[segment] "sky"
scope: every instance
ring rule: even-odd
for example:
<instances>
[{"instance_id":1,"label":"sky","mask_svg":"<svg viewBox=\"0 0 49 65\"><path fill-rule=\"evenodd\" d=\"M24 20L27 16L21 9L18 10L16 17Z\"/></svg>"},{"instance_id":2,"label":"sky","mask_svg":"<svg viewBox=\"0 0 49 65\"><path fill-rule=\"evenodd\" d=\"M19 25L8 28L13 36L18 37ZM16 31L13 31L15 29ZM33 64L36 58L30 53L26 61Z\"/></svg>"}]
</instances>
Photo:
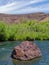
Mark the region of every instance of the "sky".
<instances>
[{"instance_id":1,"label":"sky","mask_svg":"<svg viewBox=\"0 0 49 65\"><path fill-rule=\"evenodd\" d=\"M40 12L49 13L49 0L0 0L0 13L13 14L24 14L33 13Z\"/></svg>"}]
</instances>

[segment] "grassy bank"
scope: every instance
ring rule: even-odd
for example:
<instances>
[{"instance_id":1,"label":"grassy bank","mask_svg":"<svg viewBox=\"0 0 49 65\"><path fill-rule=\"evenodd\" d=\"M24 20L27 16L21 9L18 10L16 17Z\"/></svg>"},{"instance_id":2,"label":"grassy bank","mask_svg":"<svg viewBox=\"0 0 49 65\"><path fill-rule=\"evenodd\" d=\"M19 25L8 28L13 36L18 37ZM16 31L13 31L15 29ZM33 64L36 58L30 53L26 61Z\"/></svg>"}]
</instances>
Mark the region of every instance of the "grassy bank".
<instances>
[{"instance_id":1,"label":"grassy bank","mask_svg":"<svg viewBox=\"0 0 49 65\"><path fill-rule=\"evenodd\" d=\"M14 24L9 24L2 22L0 22L0 41L14 40L49 40L49 21L45 22L36 22L32 20L24 23Z\"/></svg>"}]
</instances>

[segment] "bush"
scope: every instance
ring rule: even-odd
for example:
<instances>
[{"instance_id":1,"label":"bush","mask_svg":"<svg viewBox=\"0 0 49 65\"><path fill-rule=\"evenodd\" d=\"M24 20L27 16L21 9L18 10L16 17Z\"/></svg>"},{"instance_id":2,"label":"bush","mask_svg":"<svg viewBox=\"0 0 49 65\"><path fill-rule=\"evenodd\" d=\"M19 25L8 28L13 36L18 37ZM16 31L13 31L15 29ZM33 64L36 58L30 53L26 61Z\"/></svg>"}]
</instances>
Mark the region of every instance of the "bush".
<instances>
[{"instance_id":1,"label":"bush","mask_svg":"<svg viewBox=\"0 0 49 65\"><path fill-rule=\"evenodd\" d=\"M22 23L24 22L18 24L12 23L14 24L8 24L1 21L0 24L0 41L14 40L48 40L49 38L49 21L45 22L38 22L31 20L26 22Z\"/></svg>"}]
</instances>

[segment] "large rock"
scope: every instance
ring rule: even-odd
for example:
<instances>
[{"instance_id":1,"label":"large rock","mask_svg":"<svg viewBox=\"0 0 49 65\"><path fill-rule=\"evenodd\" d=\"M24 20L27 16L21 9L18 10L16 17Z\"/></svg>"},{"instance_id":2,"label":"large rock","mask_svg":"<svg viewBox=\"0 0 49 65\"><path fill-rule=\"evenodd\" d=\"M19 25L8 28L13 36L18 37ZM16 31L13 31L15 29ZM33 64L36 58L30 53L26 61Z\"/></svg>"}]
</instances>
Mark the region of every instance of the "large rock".
<instances>
[{"instance_id":1,"label":"large rock","mask_svg":"<svg viewBox=\"0 0 49 65\"><path fill-rule=\"evenodd\" d=\"M15 47L13 51L11 56L13 56L11 57L19 60L30 60L34 58L40 57L41 56L41 52L37 45L34 43L33 45L33 43L29 41L25 41L23 42L19 45Z\"/></svg>"}]
</instances>

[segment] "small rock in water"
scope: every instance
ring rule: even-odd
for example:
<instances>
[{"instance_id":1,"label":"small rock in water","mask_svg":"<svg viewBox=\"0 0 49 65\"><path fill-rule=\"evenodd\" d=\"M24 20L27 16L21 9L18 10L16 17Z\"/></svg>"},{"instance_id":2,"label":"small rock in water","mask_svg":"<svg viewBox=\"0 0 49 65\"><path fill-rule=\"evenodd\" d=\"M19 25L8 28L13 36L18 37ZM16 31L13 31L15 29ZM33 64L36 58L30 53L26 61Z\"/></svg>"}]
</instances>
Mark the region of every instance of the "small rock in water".
<instances>
[{"instance_id":1,"label":"small rock in water","mask_svg":"<svg viewBox=\"0 0 49 65\"><path fill-rule=\"evenodd\" d=\"M32 43L33 42L27 41L23 41L20 45L16 46L12 52L12 56L11 54L12 58L20 60L30 60L34 58L41 57L42 55L40 50L37 45Z\"/></svg>"}]
</instances>

